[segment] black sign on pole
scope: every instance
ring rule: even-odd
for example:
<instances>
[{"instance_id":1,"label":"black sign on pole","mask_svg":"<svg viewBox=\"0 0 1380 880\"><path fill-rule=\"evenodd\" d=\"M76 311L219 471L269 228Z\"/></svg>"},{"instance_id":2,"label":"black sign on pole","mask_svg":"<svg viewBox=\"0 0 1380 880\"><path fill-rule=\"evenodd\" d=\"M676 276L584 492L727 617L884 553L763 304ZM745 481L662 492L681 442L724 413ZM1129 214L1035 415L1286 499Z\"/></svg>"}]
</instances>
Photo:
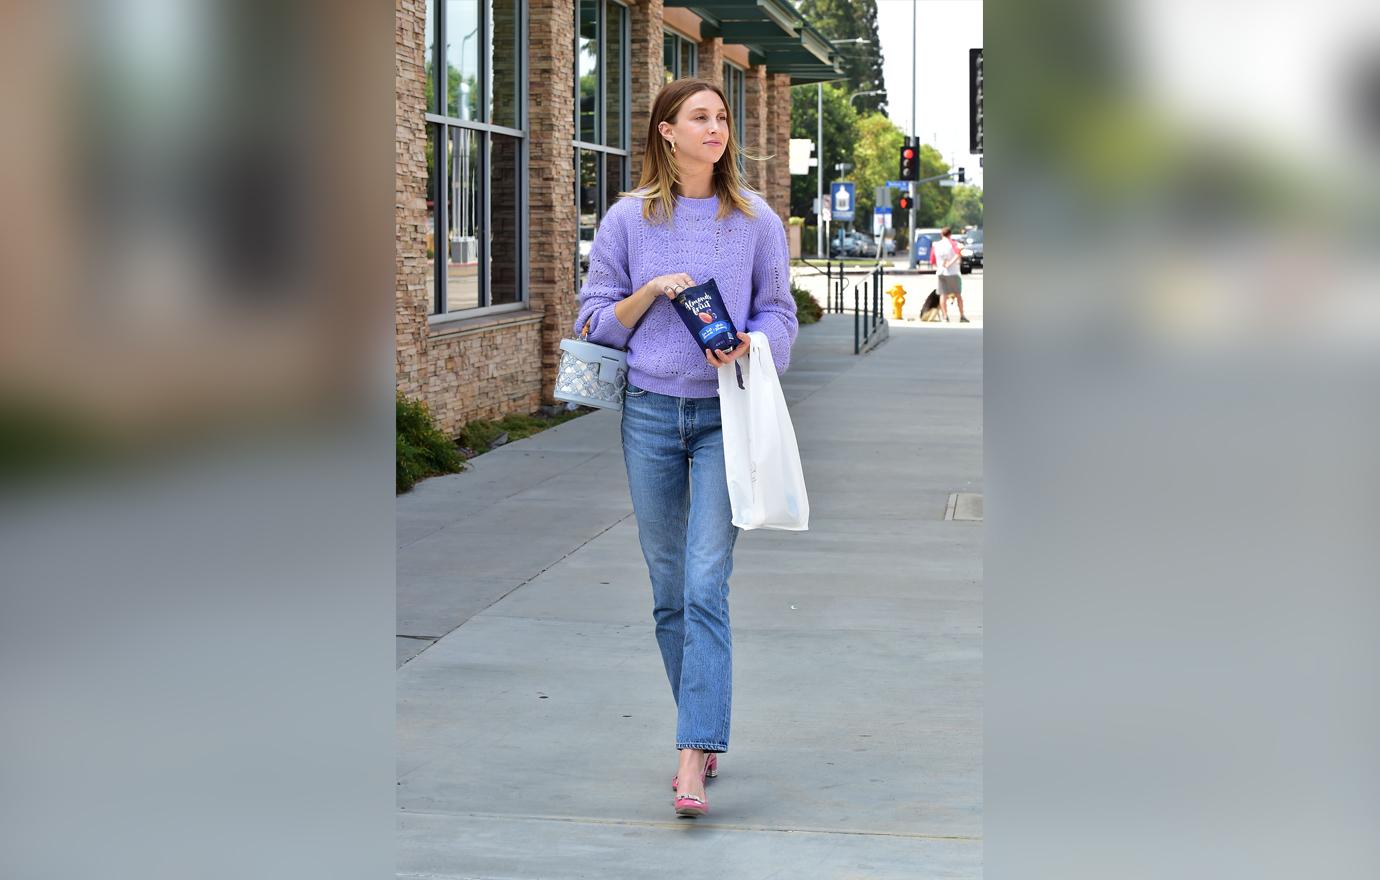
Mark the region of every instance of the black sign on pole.
<instances>
[{"instance_id":1,"label":"black sign on pole","mask_svg":"<svg viewBox=\"0 0 1380 880\"><path fill-rule=\"evenodd\" d=\"M983 48L975 48L969 50L970 72L970 95L969 110L970 132L970 154L983 154Z\"/></svg>"}]
</instances>

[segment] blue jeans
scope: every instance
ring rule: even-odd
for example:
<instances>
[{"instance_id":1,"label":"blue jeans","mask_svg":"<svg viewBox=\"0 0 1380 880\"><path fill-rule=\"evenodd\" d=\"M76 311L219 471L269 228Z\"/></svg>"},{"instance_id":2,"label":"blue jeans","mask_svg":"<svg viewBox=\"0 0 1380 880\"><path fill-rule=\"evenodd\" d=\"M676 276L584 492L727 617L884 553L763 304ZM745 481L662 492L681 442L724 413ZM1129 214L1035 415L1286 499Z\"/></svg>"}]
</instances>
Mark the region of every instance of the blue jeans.
<instances>
[{"instance_id":1,"label":"blue jeans","mask_svg":"<svg viewBox=\"0 0 1380 880\"><path fill-rule=\"evenodd\" d=\"M733 549L739 529L734 526L727 489L718 398L678 398L627 385L621 425L624 455L642 551L648 566L653 593L655 633L678 712L676 747L727 752L730 724L732 655L728 594Z\"/></svg>"}]
</instances>

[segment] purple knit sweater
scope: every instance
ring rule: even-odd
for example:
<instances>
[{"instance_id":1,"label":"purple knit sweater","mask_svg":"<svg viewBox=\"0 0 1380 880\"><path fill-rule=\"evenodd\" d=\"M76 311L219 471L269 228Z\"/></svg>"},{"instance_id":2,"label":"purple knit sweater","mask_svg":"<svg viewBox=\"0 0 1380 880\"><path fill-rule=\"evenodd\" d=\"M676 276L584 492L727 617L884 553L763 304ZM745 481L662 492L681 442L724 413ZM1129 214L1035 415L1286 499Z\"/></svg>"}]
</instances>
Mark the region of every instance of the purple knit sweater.
<instances>
[{"instance_id":1,"label":"purple knit sweater","mask_svg":"<svg viewBox=\"0 0 1380 880\"><path fill-rule=\"evenodd\" d=\"M676 397L710 398L718 395L718 375L665 296L658 296L634 330L623 326L614 313L615 304L655 277L685 271L697 285L714 278L735 326L742 332L761 331L768 337L778 375L786 371L798 327L794 298L791 293L787 244L783 225L761 197L748 194L755 216L750 218L735 209L724 220L717 220L718 200L680 197L670 222L650 223L643 219L641 199L623 197L606 212L593 243L574 332L578 335L587 321L590 326L589 341L628 351L629 381L640 388Z\"/></svg>"}]
</instances>

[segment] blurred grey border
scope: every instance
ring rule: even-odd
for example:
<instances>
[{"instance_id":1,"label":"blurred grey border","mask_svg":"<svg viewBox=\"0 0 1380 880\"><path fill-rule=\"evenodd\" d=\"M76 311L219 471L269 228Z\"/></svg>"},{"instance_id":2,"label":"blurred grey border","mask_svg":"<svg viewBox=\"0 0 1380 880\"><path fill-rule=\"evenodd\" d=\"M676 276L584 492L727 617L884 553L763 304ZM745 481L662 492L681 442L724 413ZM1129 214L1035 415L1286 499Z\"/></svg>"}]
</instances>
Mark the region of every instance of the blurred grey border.
<instances>
[{"instance_id":1,"label":"blurred grey border","mask_svg":"<svg viewBox=\"0 0 1380 880\"><path fill-rule=\"evenodd\" d=\"M1380 875L1380 705L1377 568L1380 317L1380 8L1362 3L993 2L986 5L987 346L985 860L988 877L1370 878Z\"/></svg>"},{"instance_id":2,"label":"blurred grey border","mask_svg":"<svg viewBox=\"0 0 1380 880\"><path fill-rule=\"evenodd\" d=\"M1377 25L1375 4L992 3L986 7L987 230L987 395L986 862L992 877L1374 877L1380 874L1377 654L1377 168ZM383 4L278 2L104 3L25 4L8 11L1 37L5 235L0 238L0 395L5 479L0 511L0 696L5 707L0 774L0 876L380 877L392 872L392 493L389 487L392 311L392 41Z\"/></svg>"},{"instance_id":3,"label":"blurred grey border","mask_svg":"<svg viewBox=\"0 0 1380 880\"><path fill-rule=\"evenodd\" d=\"M393 167L392 6L369 2L64 2L9 4L0 33L4 234L0 250L0 752L0 877L38 877L377 878L393 874Z\"/></svg>"}]
</instances>

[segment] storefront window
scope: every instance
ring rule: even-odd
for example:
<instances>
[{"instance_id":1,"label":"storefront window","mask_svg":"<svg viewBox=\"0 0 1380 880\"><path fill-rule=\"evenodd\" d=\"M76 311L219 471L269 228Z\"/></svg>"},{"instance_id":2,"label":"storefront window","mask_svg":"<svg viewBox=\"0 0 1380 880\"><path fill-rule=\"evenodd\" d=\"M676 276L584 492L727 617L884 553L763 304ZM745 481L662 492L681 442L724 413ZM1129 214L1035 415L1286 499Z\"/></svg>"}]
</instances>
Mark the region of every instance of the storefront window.
<instances>
[{"instance_id":1,"label":"storefront window","mask_svg":"<svg viewBox=\"0 0 1380 880\"><path fill-rule=\"evenodd\" d=\"M625 8L614 0L574 0L576 40L575 89L575 192L578 214L576 273L577 284L582 284L598 223L619 194L627 189L627 145L629 141L628 15Z\"/></svg>"},{"instance_id":2,"label":"storefront window","mask_svg":"<svg viewBox=\"0 0 1380 880\"><path fill-rule=\"evenodd\" d=\"M484 41L479 32L479 0L447 0L446 47L446 59L448 79L447 115L468 120L479 119L479 57Z\"/></svg>"},{"instance_id":3,"label":"storefront window","mask_svg":"<svg viewBox=\"0 0 1380 880\"><path fill-rule=\"evenodd\" d=\"M479 224L481 188L478 184L480 170L479 151L480 134L467 129L450 127L448 174L447 178L449 214L446 247L444 255L448 285L447 312L475 308L479 303Z\"/></svg>"},{"instance_id":4,"label":"storefront window","mask_svg":"<svg viewBox=\"0 0 1380 880\"><path fill-rule=\"evenodd\" d=\"M599 98L600 73L599 18L600 0L579 0L576 54L577 62L577 140L593 143L599 143L597 109Z\"/></svg>"},{"instance_id":5,"label":"storefront window","mask_svg":"<svg viewBox=\"0 0 1380 880\"><path fill-rule=\"evenodd\" d=\"M490 225L489 241L490 289L489 306L517 303L522 300L521 259L522 230L525 215L522 194L522 139L494 132L488 138L490 145Z\"/></svg>"},{"instance_id":6,"label":"storefront window","mask_svg":"<svg viewBox=\"0 0 1380 880\"><path fill-rule=\"evenodd\" d=\"M663 58L666 80L668 82L681 78L691 77L697 75L697 46L695 42L670 31L665 31L663 42Z\"/></svg>"},{"instance_id":7,"label":"storefront window","mask_svg":"<svg viewBox=\"0 0 1380 880\"><path fill-rule=\"evenodd\" d=\"M490 121L493 125L517 129L521 127L520 113L523 87L521 61L527 56L522 44L521 4L516 0L487 0L490 9L489 28L492 63L487 67L490 101Z\"/></svg>"},{"instance_id":8,"label":"storefront window","mask_svg":"<svg viewBox=\"0 0 1380 880\"><path fill-rule=\"evenodd\" d=\"M523 296L522 265L526 246L525 201L525 149L522 66L526 56L520 0L427 0L428 224L428 255L434 317L522 302Z\"/></svg>"},{"instance_id":9,"label":"storefront window","mask_svg":"<svg viewBox=\"0 0 1380 880\"><path fill-rule=\"evenodd\" d=\"M745 72L731 63L724 62L722 71L724 92L727 98L736 140L741 146L744 138L745 106ZM741 154L738 158L740 168L743 167L744 161Z\"/></svg>"}]
</instances>

